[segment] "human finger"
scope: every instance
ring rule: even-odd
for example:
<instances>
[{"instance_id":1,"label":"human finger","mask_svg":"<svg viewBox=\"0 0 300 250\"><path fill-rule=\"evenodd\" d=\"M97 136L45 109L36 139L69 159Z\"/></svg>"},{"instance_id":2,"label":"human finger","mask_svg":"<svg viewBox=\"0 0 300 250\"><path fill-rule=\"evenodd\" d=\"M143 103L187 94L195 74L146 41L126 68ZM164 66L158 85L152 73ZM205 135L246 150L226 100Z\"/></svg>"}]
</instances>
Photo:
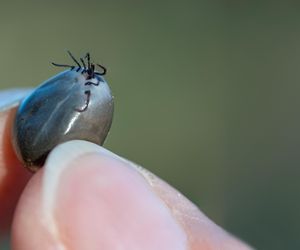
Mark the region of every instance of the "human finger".
<instances>
[{"instance_id":1,"label":"human finger","mask_svg":"<svg viewBox=\"0 0 300 250\"><path fill-rule=\"evenodd\" d=\"M95 144L82 141L71 141L58 146L51 152L44 167L31 179L22 196L17 208L13 225L13 233L12 242L14 249L85 249L170 249L174 250L189 249L252 249L223 230L204 215L200 210L177 191L149 172Z\"/></svg>"},{"instance_id":2,"label":"human finger","mask_svg":"<svg viewBox=\"0 0 300 250\"><path fill-rule=\"evenodd\" d=\"M13 124L16 108L20 101L22 99L31 92L31 89L10 89L12 90L1 91L0 94L0 161L0 234L1 234L8 230L11 224L12 218L17 201L29 178L32 175L25 169L17 158L12 147L11 134L11 128Z\"/></svg>"}]
</instances>

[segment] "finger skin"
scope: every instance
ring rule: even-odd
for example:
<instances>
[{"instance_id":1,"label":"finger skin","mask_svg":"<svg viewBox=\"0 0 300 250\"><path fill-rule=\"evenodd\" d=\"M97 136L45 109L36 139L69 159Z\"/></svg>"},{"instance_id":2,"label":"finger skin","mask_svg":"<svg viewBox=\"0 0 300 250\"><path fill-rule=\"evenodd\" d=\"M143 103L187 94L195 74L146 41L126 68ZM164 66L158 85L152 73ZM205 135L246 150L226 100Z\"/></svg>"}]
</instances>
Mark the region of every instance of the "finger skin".
<instances>
[{"instance_id":1,"label":"finger skin","mask_svg":"<svg viewBox=\"0 0 300 250\"><path fill-rule=\"evenodd\" d=\"M174 216L184 229L187 235L190 249L193 250L207 249L238 250L251 250L252 248L224 230L207 217L199 208L173 187L150 172L146 169L140 168L140 170L159 197L162 199L172 212Z\"/></svg>"},{"instance_id":2,"label":"finger skin","mask_svg":"<svg viewBox=\"0 0 300 250\"><path fill-rule=\"evenodd\" d=\"M49 250L57 249L60 250L54 242L53 244L53 239L49 233L47 228L47 224L46 227L43 222L44 217L43 217L41 204L41 185L43 170L40 170L31 178L22 195L22 199L15 212L14 221L12 228L13 234L12 250L36 250L40 249Z\"/></svg>"},{"instance_id":3,"label":"finger skin","mask_svg":"<svg viewBox=\"0 0 300 250\"><path fill-rule=\"evenodd\" d=\"M106 249L156 249L159 244L165 245L162 249L180 249L197 250L206 249L239 250L247 250L252 249L226 232L209 219L192 203L176 190L154 175L126 160L121 160L119 156L114 157L112 153L104 155L98 153L82 156L73 162L71 167L63 170L55 189L47 195L55 195L54 203L51 197L50 202L47 210L44 205L48 198L43 191L47 178L47 167L41 170L31 179L22 196L17 208L13 225L12 245L14 250L41 249L98 249L102 245ZM68 156L64 152L63 157Z\"/></svg>"},{"instance_id":4,"label":"finger skin","mask_svg":"<svg viewBox=\"0 0 300 250\"><path fill-rule=\"evenodd\" d=\"M53 210L44 207L43 189L45 182L45 173L42 169L31 180L24 192L17 208L13 225L13 232L12 241L13 249L31 250L40 249L70 249L74 250L81 249L127 249L134 250L142 249L146 250L157 249L172 250L184 250L186 237L183 231L172 217L170 212L153 192L140 174L117 161L94 156L95 157L83 157L72 165L72 171L65 171L62 176L58 187ZM30 231L25 229L30 227Z\"/></svg>"},{"instance_id":5,"label":"finger skin","mask_svg":"<svg viewBox=\"0 0 300 250\"><path fill-rule=\"evenodd\" d=\"M0 113L0 180L0 234L4 233L4 232L9 230L11 224L14 211L16 204L21 193L29 179L31 175L22 165L17 158L15 154L12 146L11 135L11 129L16 111L16 107L12 109L9 109Z\"/></svg>"}]
</instances>

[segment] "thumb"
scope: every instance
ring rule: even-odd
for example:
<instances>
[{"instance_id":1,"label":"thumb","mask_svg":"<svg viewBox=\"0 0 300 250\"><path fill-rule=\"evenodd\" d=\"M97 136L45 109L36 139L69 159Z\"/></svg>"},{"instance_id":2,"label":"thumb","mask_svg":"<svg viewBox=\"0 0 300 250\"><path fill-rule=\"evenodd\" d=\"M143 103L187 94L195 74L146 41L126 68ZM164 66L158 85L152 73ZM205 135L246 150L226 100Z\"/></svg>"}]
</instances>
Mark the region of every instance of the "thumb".
<instances>
[{"instance_id":1,"label":"thumb","mask_svg":"<svg viewBox=\"0 0 300 250\"><path fill-rule=\"evenodd\" d=\"M122 249L186 249L186 235L161 199L153 192L143 176L141 175L125 161L118 158L104 149L94 144L82 141L72 141L59 146L51 153L44 168L39 171L31 180L23 194L17 208L13 225L13 245L14 249Z\"/></svg>"}]
</instances>

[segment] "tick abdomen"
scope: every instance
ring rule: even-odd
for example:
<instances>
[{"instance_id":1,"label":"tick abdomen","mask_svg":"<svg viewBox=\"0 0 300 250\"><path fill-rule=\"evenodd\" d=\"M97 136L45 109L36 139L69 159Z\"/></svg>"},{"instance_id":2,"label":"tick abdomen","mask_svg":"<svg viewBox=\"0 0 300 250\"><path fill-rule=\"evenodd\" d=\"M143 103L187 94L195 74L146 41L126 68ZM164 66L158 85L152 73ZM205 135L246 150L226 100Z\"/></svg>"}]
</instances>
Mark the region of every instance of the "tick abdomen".
<instances>
[{"instance_id":1,"label":"tick abdomen","mask_svg":"<svg viewBox=\"0 0 300 250\"><path fill-rule=\"evenodd\" d=\"M63 72L51 78L42 84L27 98L21 104L17 112L13 134L15 139L13 139L17 154L24 162L27 166L39 165L43 164L46 156L56 145L69 140L80 139L90 141L102 146L112 122L113 106L113 99L108 85L101 75L94 75L94 78L88 80L85 74L79 71L72 69Z\"/></svg>"}]
</instances>

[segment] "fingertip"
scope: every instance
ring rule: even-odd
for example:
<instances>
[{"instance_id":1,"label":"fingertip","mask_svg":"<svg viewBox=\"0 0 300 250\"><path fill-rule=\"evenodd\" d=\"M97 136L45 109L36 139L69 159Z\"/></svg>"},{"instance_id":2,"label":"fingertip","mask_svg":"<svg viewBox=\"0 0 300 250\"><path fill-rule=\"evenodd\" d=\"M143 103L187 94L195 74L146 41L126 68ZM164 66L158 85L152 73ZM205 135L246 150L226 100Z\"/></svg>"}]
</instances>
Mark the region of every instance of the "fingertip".
<instances>
[{"instance_id":1,"label":"fingertip","mask_svg":"<svg viewBox=\"0 0 300 250\"><path fill-rule=\"evenodd\" d=\"M186 235L163 202L159 199L142 176L125 162L109 153L104 149L91 143L79 141L72 141L59 146L51 153L43 170L38 172L38 177L34 176L28 188L22 197L14 225L15 231L13 244L32 247L32 243L28 243L28 238L21 234L22 230L34 223L40 223L33 228L42 228L47 230L35 230L35 238L42 232L48 234L45 242L70 249L117 249L121 246L125 249L169 249L176 250L186 249ZM33 220L37 214L43 219ZM34 198L28 198L35 192ZM38 199L38 203L32 201Z\"/></svg>"},{"instance_id":2,"label":"fingertip","mask_svg":"<svg viewBox=\"0 0 300 250\"><path fill-rule=\"evenodd\" d=\"M37 173L31 180L22 197L16 213L14 224L13 239L14 249L38 249L42 246L46 249L51 247L55 249L117 249L121 247L125 249L179 249L214 249L247 250L253 249L237 239L218 226L207 217L191 202L176 190L149 172L94 144L82 141L71 141L58 146L50 155L44 168ZM28 227L34 231L34 241L29 236Z\"/></svg>"}]
</instances>

